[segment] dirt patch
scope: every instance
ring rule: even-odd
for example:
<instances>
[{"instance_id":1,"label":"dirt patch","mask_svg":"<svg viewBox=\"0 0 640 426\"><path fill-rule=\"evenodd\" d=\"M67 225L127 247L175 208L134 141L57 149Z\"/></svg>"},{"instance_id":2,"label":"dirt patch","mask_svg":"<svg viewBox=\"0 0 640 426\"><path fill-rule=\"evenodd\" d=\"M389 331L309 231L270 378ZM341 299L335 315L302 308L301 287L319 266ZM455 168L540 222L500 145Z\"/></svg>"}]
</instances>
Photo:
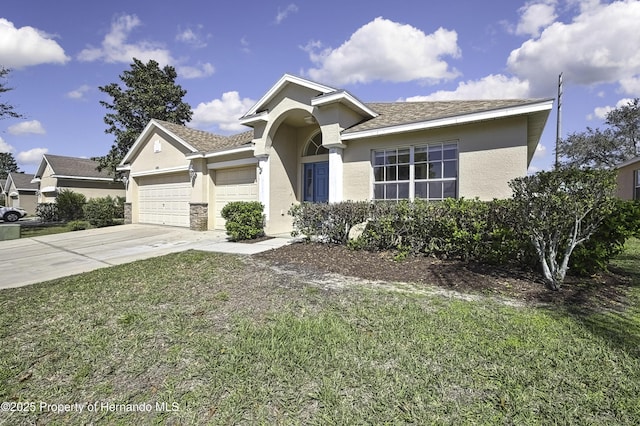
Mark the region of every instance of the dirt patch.
<instances>
[{"instance_id":1,"label":"dirt patch","mask_svg":"<svg viewBox=\"0 0 640 426\"><path fill-rule=\"evenodd\" d=\"M411 283L414 289L437 288L462 294L488 296L511 299L519 303L560 305L573 309L603 310L622 309L626 303L626 296L631 280L626 277L612 273L601 274L593 277L568 277L560 291L550 291L535 272L450 260L442 260L426 257L408 257L402 260L396 260L391 252L371 252L352 250L342 246L314 243L296 243L255 255L259 259L282 270L304 275L329 276L353 277L374 282Z\"/></svg>"}]
</instances>

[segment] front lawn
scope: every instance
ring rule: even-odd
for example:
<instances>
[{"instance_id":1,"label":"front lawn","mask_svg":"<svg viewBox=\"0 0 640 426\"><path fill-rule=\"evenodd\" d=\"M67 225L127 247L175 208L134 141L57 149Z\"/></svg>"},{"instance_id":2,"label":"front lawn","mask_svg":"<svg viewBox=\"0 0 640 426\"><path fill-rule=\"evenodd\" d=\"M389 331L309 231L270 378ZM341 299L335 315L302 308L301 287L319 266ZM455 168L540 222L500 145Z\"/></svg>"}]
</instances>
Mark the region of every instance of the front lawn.
<instances>
[{"instance_id":1,"label":"front lawn","mask_svg":"<svg viewBox=\"0 0 640 426\"><path fill-rule=\"evenodd\" d=\"M585 311L561 306L513 306L487 297L466 298L393 291L394 286L367 288L366 282L344 277L340 286L324 285L321 278L312 282L255 258L191 251L105 269L27 287L0 291L0 401L10 401L9 408L27 412L0 412L0 424L117 424L239 424L389 424L639 424L640 414L640 241L634 239L616 262L617 271L632 279L626 299L607 309ZM52 404L77 404L66 408Z\"/></svg>"}]
</instances>

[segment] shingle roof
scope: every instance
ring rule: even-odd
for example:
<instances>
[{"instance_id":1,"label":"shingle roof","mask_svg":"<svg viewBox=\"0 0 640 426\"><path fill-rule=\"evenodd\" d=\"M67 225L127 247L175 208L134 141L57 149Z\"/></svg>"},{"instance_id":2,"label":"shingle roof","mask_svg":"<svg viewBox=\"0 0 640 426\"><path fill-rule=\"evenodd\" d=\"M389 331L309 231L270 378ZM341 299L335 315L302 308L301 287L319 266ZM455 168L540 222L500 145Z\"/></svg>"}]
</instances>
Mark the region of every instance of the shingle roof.
<instances>
[{"instance_id":1,"label":"shingle roof","mask_svg":"<svg viewBox=\"0 0 640 426\"><path fill-rule=\"evenodd\" d=\"M12 180L16 189L21 190L34 190L34 191L38 189L38 183L30 183L34 178L34 174L14 173L10 173L9 176Z\"/></svg>"},{"instance_id":2,"label":"shingle roof","mask_svg":"<svg viewBox=\"0 0 640 426\"><path fill-rule=\"evenodd\" d=\"M539 100L527 99L509 99L505 100L484 100L416 102L374 103L365 104L380 115L355 125L343 132L345 134L400 125L429 121L444 118L452 117L528 104Z\"/></svg>"},{"instance_id":3,"label":"shingle roof","mask_svg":"<svg viewBox=\"0 0 640 426\"><path fill-rule=\"evenodd\" d=\"M80 177L99 178L110 178L114 177L105 168L101 171L97 170L98 163L96 161L89 159L64 156L45 154L44 156L51 167L55 175Z\"/></svg>"},{"instance_id":4,"label":"shingle roof","mask_svg":"<svg viewBox=\"0 0 640 426\"><path fill-rule=\"evenodd\" d=\"M230 136L217 135L212 133L161 120L154 120L167 130L177 136L200 152L210 152L239 147L251 142L253 138L253 130Z\"/></svg>"}]
</instances>

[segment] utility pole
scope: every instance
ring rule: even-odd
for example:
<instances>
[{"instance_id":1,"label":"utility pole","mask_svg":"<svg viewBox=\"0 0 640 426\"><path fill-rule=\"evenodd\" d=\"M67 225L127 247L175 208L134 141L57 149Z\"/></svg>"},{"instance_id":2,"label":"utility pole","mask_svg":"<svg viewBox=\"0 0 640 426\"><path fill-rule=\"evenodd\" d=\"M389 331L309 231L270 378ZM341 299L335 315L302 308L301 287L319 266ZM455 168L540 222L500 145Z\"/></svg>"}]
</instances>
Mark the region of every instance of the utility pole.
<instances>
[{"instance_id":1,"label":"utility pole","mask_svg":"<svg viewBox=\"0 0 640 426\"><path fill-rule=\"evenodd\" d=\"M559 162L558 149L560 141L561 135L561 124L562 104L563 84L562 75L562 71L558 78L558 84L557 107L557 122L556 135L555 158L555 168L557 169L559 166Z\"/></svg>"}]
</instances>

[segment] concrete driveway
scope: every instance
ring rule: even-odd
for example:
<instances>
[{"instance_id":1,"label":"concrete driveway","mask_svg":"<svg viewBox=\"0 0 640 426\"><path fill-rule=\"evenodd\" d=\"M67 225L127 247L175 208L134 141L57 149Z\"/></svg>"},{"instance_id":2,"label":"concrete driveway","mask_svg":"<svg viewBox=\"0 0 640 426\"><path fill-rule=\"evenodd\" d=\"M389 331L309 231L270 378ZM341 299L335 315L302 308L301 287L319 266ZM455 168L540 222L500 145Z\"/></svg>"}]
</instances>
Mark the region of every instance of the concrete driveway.
<instances>
[{"instance_id":1,"label":"concrete driveway","mask_svg":"<svg viewBox=\"0 0 640 426\"><path fill-rule=\"evenodd\" d=\"M138 260L191 249L242 254L251 254L288 244L291 239L277 238L252 244L227 242L225 233L221 231L198 232L180 228L148 225L131 224L29 238L5 241L0 241L0 289L5 288L17 287Z\"/></svg>"}]
</instances>

